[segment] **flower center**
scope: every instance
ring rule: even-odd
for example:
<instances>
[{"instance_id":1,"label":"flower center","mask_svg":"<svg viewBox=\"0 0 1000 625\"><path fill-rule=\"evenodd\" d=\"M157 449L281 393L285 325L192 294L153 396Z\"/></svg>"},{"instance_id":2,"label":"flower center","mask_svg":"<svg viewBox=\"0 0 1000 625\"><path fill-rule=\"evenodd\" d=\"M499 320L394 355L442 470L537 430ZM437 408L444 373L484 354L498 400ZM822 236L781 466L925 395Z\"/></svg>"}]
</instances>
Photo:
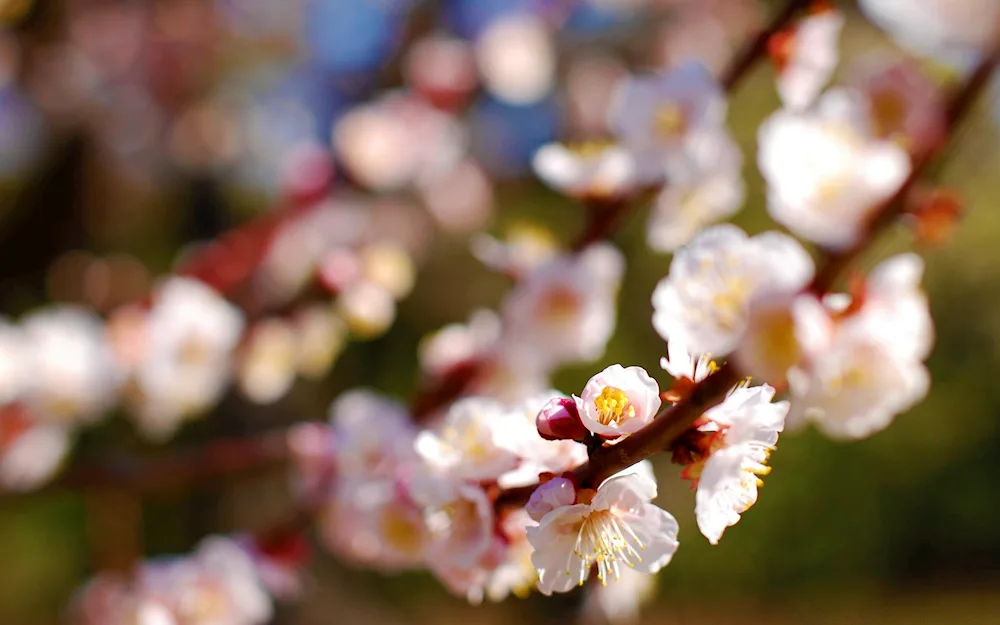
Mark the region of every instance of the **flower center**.
<instances>
[{"instance_id":1,"label":"flower center","mask_svg":"<svg viewBox=\"0 0 1000 625\"><path fill-rule=\"evenodd\" d=\"M620 580L621 565L632 567L643 561L640 552L645 547L636 535L612 510L596 510L587 516L580 524L575 545L570 557L576 557L589 564L596 563L598 570L598 578L605 587L609 578L613 574L615 581ZM581 577L579 584L584 584L586 572L590 567L580 567ZM572 567L567 566L567 573Z\"/></svg>"},{"instance_id":2,"label":"flower center","mask_svg":"<svg viewBox=\"0 0 1000 625\"><path fill-rule=\"evenodd\" d=\"M687 114L683 107L677 102L670 101L659 107L655 112L653 118L653 126L656 132L660 137L668 139L674 139L683 135L687 129L688 123Z\"/></svg>"},{"instance_id":3,"label":"flower center","mask_svg":"<svg viewBox=\"0 0 1000 625\"><path fill-rule=\"evenodd\" d=\"M887 138L899 131L903 124L908 108L907 102L899 92L892 90L885 90L873 95L871 99L872 116L875 127L876 134L881 137Z\"/></svg>"},{"instance_id":4,"label":"flower center","mask_svg":"<svg viewBox=\"0 0 1000 625\"><path fill-rule=\"evenodd\" d=\"M421 550L424 540L424 535L419 520L397 506L390 505L383 510L380 520L381 532L387 543L398 551L408 554L416 554Z\"/></svg>"},{"instance_id":5,"label":"flower center","mask_svg":"<svg viewBox=\"0 0 1000 625\"><path fill-rule=\"evenodd\" d=\"M619 388L607 386L594 401L598 416L598 421L603 425L618 425L628 419L635 417L635 409L629 400L627 394Z\"/></svg>"},{"instance_id":6,"label":"flower center","mask_svg":"<svg viewBox=\"0 0 1000 625\"><path fill-rule=\"evenodd\" d=\"M567 321L576 317L582 307L582 297L578 291L565 285L552 285L540 299L537 310L541 318L551 323L558 323Z\"/></svg>"}]
</instances>

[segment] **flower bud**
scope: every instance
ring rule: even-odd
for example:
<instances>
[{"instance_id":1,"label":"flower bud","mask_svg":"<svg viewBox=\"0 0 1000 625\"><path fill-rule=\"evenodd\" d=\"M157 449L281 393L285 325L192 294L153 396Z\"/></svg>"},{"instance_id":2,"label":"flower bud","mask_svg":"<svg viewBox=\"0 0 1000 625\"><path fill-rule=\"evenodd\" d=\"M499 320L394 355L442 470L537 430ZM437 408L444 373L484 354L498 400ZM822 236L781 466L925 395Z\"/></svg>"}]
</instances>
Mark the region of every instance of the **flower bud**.
<instances>
[{"instance_id":1,"label":"flower bud","mask_svg":"<svg viewBox=\"0 0 1000 625\"><path fill-rule=\"evenodd\" d=\"M540 522L545 515L558 508L574 504L576 500L576 490L571 480L560 477L552 479L536 488L526 505L525 510L532 519Z\"/></svg>"},{"instance_id":2,"label":"flower bud","mask_svg":"<svg viewBox=\"0 0 1000 625\"><path fill-rule=\"evenodd\" d=\"M571 398L557 397L550 400L541 410L536 418L536 426L540 435L547 440L561 440L566 439L584 442L589 436L589 431L583 426L575 401Z\"/></svg>"}]
</instances>

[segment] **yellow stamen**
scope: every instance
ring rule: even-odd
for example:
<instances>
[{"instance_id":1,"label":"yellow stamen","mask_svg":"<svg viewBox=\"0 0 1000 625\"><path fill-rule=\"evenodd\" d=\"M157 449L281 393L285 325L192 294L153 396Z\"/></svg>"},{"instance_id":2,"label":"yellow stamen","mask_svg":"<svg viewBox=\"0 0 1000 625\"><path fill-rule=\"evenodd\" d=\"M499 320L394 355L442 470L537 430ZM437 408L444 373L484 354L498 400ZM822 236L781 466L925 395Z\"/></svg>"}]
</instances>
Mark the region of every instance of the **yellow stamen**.
<instances>
[{"instance_id":1,"label":"yellow stamen","mask_svg":"<svg viewBox=\"0 0 1000 625\"><path fill-rule=\"evenodd\" d=\"M635 416L635 409L630 403L627 394L619 388L608 386L603 389L600 395L594 401L598 414L598 421L603 425L616 425Z\"/></svg>"}]
</instances>

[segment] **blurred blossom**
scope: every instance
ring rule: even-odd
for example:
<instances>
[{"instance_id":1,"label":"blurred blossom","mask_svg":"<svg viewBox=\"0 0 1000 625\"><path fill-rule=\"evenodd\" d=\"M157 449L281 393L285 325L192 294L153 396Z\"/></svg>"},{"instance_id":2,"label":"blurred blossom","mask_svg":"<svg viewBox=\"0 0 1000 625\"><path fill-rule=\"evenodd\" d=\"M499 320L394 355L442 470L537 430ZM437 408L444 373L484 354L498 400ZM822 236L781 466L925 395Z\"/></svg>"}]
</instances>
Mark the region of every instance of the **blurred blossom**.
<instances>
[{"instance_id":1,"label":"blurred blossom","mask_svg":"<svg viewBox=\"0 0 1000 625\"><path fill-rule=\"evenodd\" d=\"M150 438L162 439L171 436L183 420L198 416L219 400L232 374L231 358L244 327L242 314L208 286L192 278L169 278L157 291L147 322L147 351L135 371L134 385L131 390L132 412L142 433Z\"/></svg>"},{"instance_id":2,"label":"blurred blossom","mask_svg":"<svg viewBox=\"0 0 1000 625\"><path fill-rule=\"evenodd\" d=\"M388 95L374 103L361 106L346 114L335 127L333 137L334 146L347 171L361 184L379 191L397 190L422 177L450 169L462 158L466 142L463 128L451 117L431 107L417 97L407 93L397 92Z\"/></svg>"},{"instance_id":3,"label":"blurred blossom","mask_svg":"<svg viewBox=\"0 0 1000 625\"><path fill-rule=\"evenodd\" d=\"M344 348L347 338L347 329L344 322L330 305L325 303L318 303L299 310L293 317L296 335L296 365L300 375L308 379L319 379L327 374Z\"/></svg>"},{"instance_id":4,"label":"blurred blossom","mask_svg":"<svg viewBox=\"0 0 1000 625\"><path fill-rule=\"evenodd\" d=\"M397 300L406 297L413 288L416 270L413 260L406 250L397 244L386 242L379 242L364 246L359 252L361 267L361 273L364 279L383 288Z\"/></svg>"},{"instance_id":5,"label":"blurred blossom","mask_svg":"<svg viewBox=\"0 0 1000 625\"><path fill-rule=\"evenodd\" d=\"M555 48L548 28L544 22L538 18L526 14L507 17L491 23L476 42L476 57L485 87L497 98L512 104L528 104L537 102L544 98L554 87L556 64Z\"/></svg>"},{"instance_id":6,"label":"blurred blossom","mask_svg":"<svg viewBox=\"0 0 1000 625\"><path fill-rule=\"evenodd\" d=\"M827 91L814 111L799 113L783 110L773 113L761 126L758 133L758 166L768 185L768 212L774 219L800 236L832 249L845 249L855 244L866 227L868 217L898 190L910 172L910 160L905 150L892 142L873 138L866 103L855 93L842 89Z\"/></svg>"},{"instance_id":7,"label":"blurred blossom","mask_svg":"<svg viewBox=\"0 0 1000 625\"><path fill-rule=\"evenodd\" d=\"M796 110L807 108L813 103L833 74L839 58L838 41L845 20L842 13L832 8L807 16L786 32L778 35L769 42L772 57L778 67L777 88L785 107Z\"/></svg>"},{"instance_id":8,"label":"blurred blossom","mask_svg":"<svg viewBox=\"0 0 1000 625\"><path fill-rule=\"evenodd\" d=\"M271 620L273 611L272 600L263 584L251 554L239 543L227 537L211 536L203 540L192 555L152 560L140 563L127 579L109 573L97 576L81 589L75 599L72 614L74 624L83 625L263 625Z\"/></svg>"},{"instance_id":9,"label":"blurred blossom","mask_svg":"<svg viewBox=\"0 0 1000 625\"><path fill-rule=\"evenodd\" d=\"M462 234L474 231L484 226L492 216L495 209L494 191L492 182L475 160L467 158L448 171L435 176L426 177L418 181L418 189L425 208L440 228L449 233Z\"/></svg>"},{"instance_id":10,"label":"blurred blossom","mask_svg":"<svg viewBox=\"0 0 1000 625\"><path fill-rule=\"evenodd\" d=\"M509 225L502 241L484 233L477 234L471 240L470 245L473 255L490 269L515 277L526 275L537 267L553 258L559 251L558 240L552 232L541 225L523 222L519 222Z\"/></svg>"},{"instance_id":11,"label":"blurred blossom","mask_svg":"<svg viewBox=\"0 0 1000 625\"><path fill-rule=\"evenodd\" d=\"M860 7L867 17L894 37L901 46L918 54L930 56L946 62L964 63L984 50L993 42L1000 26L1000 4L993 0L859 0Z\"/></svg>"},{"instance_id":12,"label":"blurred blossom","mask_svg":"<svg viewBox=\"0 0 1000 625\"><path fill-rule=\"evenodd\" d=\"M363 72L375 69L385 61L399 43L406 10L411 2L407 0L306 0L303 19L303 34L310 53L317 61L330 70L339 73Z\"/></svg>"},{"instance_id":13,"label":"blurred blossom","mask_svg":"<svg viewBox=\"0 0 1000 625\"><path fill-rule=\"evenodd\" d=\"M690 62L673 69L657 74L625 76L616 88L609 114L609 125L642 166L641 179L654 180L665 172L669 178L678 166L683 167L688 138L707 132L719 132L723 128L727 107L726 96L721 86L704 66L697 62Z\"/></svg>"},{"instance_id":14,"label":"blurred blossom","mask_svg":"<svg viewBox=\"0 0 1000 625\"><path fill-rule=\"evenodd\" d=\"M421 432L415 440L415 450L431 468L461 480L478 481L496 480L503 474L516 468L520 461L515 449L515 433L508 423L510 413L502 403L488 398L471 397L458 400L448 410L443 421L438 428Z\"/></svg>"},{"instance_id":15,"label":"blurred blossom","mask_svg":"<svg viewBox=\"0 0 1000 625\"><path fill-rule=\"evenodd\" d=\"M863 94L868 101L874 135L880 138L893 140L904 147L912 154L922 153L940 144L947 134L946 105L939 86L929 78L918 64L904 58L880 57L869 57L856 62L849 76L848 84Z\"/></svg>"},{"instance_id":16,"label":"blurred blossom","mask_svg":"<svg viewBox=\"0 0 1000 625\"><path fill-rule=\"evenodd\" d=\"M600 136L608 131L607 116L614 87L627 71L622 62L614 56L599 54L584 54L573 57L567 73L565 89L569 107L568 113L575 131L582 136Z\"/></svg>"},{"instance_id":17,"label":"blurred blossom","mask_svg":"<svg viewBox=\"0 0 1000 625\"><path fill-rule=\"evenodd\" d=\"M532 166L537 176L551 188L581 200L607 202L621 201L638 191L647 180L641 177L638 161L633 154L623 147L612 143L589 142L573 145L554 143L544 145L533 155Z\"/></svg>"},{"instance_id":18,"label":"blurred blossom","mask_svg":"<svg viewBox=\"0 0 1000 625\"><path fill-rule=\"evenodd\" d=\"M513 106L491 98L483 98L474 105L472 119L475 155L491 174L499 178L519 176L527 172L532 158L538 148L555 138L559 121L559 113L553 100L549 99L528 106Z\"/></svg>"},{"instance_id":19,"label":"blurred blossom","mask_svg":"<svg viewBox=\"0 0 1000 625\"><path fill-rule=\"evenodd\" d=\"M407 54L405 70L409 85L418 93L433 105L446 110L454 110L463 105L477 85L478 78L473 48L467 41L441 34L424 37L413 44Z\"/></svg>"},{"instance_id":20,"label":"blurred blossom","mask_svg":"<svg viewBox=\"0 0 1000 625\"><path fill-rule=\"evenodd\" d=\"M742 173L743 155L737 144L725 131L703 134L690 138L686 164L675 168L675 175L660 193L649 216L647 227L647 242L654 251L671 252L686 244L704 227L732 216L742 208L746 193Z\"/></svg>"},{"instance_id":21,"label":"blurred blossom","mask_svg":"<svg viewBox=\"0 0 1000 625\"><path fill-rule=\"evenodd\" d=\"M382 287L370 282L362 281L349 286L340 294L337 300L338 309L352 334L359 339L371 339L380 336L386 332L396 319L396 303L391 293Z\"/></svg>"},{"instance_id":22,"label":"blurred blossom","mask_svg":"<svg viewBox=\"0 0 1000 625\"><path fill-rule=\"evenodd\" d=\"M617 297L624 270L624 257L617 249L607 244L595 244L578 254L557 256L525 276L505 298L501 310L506 348L543 366L553 366L566 363L592 361L602 356L616 324Z\"/></svg>"},{"instance_id":23,"label":"blurred blossom","mask_svg":"<svg viewBox=\"0 0 1000 625\"><path fill-rule=\"evenodd\" d=\"M294 382L296 373L296 338L295 330L289 322L277 318L273 318L257 322L251 330L247 344L243 346L238 366L237 378L242 392L247 397L258 404L268 404L276 401L286 394Z\"/></svg>"},{"instance_id":24,"label":"blurred blossom","mask_svg":"<svg viewBox=\"0 0 1000 625\"><path fill-rule=\"evenodd\" d=\"M432 378L445 375L455 367L465 363L478 361L487 355L499 337L501 330L499 318L493 311L486 309L479 309L472 312L467 323L449 324L426 336L421 340L418 351L421 369Z\"/></svg>"},{"instance_id":25,"label":"blurred blossom","mask_svg":"<svg viewBox=\"0 0 1000 625\"><path fill-rule=\"evenodd\" d=\"M425 210L414 201L407 199L387 197L383 198L375 197L369 207L370 223L367 240L373 241L394 242L401 246L416 260L421 259L433 241L433 230L431 221Z\"/></svg>"},{"instance_id":26,"label":"blurred blossom","mask_svg":"<svg viewBox=\"0 0 1000 625\"><path fill-rule=\"evenodd\" d=\"M64 424L39 422L21 406L16 403L0 407L0 490L19 491L33 490L48 481L61 466L69 451L72 436L70 428Z\"/></svg>"},{"instance_id":27,"label":"blurred blossom","mask_svg":"<svg viewBox=\"0 0 1000 625\"><path fill-rule=\"evenodd\" d=\"M69 306L60 306L41 310L25 317L21 322L24 344L32 346L23 365L28 372L24 397L27 406L43 420L66 424L88 423L100 418L114 403L119 385L122 381L122 372L117 368L102 321L85 309Z\"/></svg>"},{"instance_id":28,"label":"blurred blossom","mask_svg":"<svg viewBox=\"0 0 1000 625\"><path fill-rule=\"evenodd\" d=\"M820 302L809 296L802 296L795 304L796 335L804 355L801 365L789 372L792 406L788 425L813 422L825 433L836 439L856 439L870 436L886 428L896 415L907 410L926 395L930 383L929 374L922 361L929 355L933 342L933 329L926 298L920 285L923 274L923 261L913 253L887 259L873 270L866 283L862 299L832 298Z\"/></svg>"}]
</instances>

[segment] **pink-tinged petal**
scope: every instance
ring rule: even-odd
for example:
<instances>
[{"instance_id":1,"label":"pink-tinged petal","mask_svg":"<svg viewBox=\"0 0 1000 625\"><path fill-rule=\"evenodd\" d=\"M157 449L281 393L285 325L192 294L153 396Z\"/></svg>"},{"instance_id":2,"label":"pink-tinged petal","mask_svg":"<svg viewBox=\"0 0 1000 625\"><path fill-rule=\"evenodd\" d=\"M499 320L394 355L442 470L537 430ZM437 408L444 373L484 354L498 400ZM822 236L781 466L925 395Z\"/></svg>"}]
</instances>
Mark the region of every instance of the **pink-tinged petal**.
<instances>
[{"instance_id":1,"label":"pink-tinged petal","mask_svg":"<svg viewBox=\"0 0 1000 625\"><path fill-rule=\"evenodd\" d=\"M639 553L641 560L635 564L635 571L652 574L657 572L669 563L678 546L677 536L679 527L675 518L668 512L652 504L645 504L635 513L622 515L622 523L626 525L630 531L624 532L627 539Z\"/></svg>"},{"instance_id":2,"label":"pink-tinged petal","mask_svg":"<svg viewBox=\"0 0 1000 625\"><path fill-rule=\"evenodd\" d=\"M657 487L656 482L645 475L643 469L637 469L632 472L617 475L610 478L601 484L592 503L592 507L597 510L615 509L620 510L638 510L657 496Z\"/></svg>"},{"instance_id":3,"label":"pink-tinged petal","mask_svg":"<svg viewBox=\"0 0 1000 625\"><path fill-rule=\"evenodd\" d=\"M574 505L555 510L543 518L539 526L527 528L527 539L535 550L531 556L531 560L539 575L538 590L547 596L555 592L566 592L579 585L589 577L590 567L588 562L574 554L579 527L590 511L590 507L585 505Z\"/></svg>"}]
</instances>

